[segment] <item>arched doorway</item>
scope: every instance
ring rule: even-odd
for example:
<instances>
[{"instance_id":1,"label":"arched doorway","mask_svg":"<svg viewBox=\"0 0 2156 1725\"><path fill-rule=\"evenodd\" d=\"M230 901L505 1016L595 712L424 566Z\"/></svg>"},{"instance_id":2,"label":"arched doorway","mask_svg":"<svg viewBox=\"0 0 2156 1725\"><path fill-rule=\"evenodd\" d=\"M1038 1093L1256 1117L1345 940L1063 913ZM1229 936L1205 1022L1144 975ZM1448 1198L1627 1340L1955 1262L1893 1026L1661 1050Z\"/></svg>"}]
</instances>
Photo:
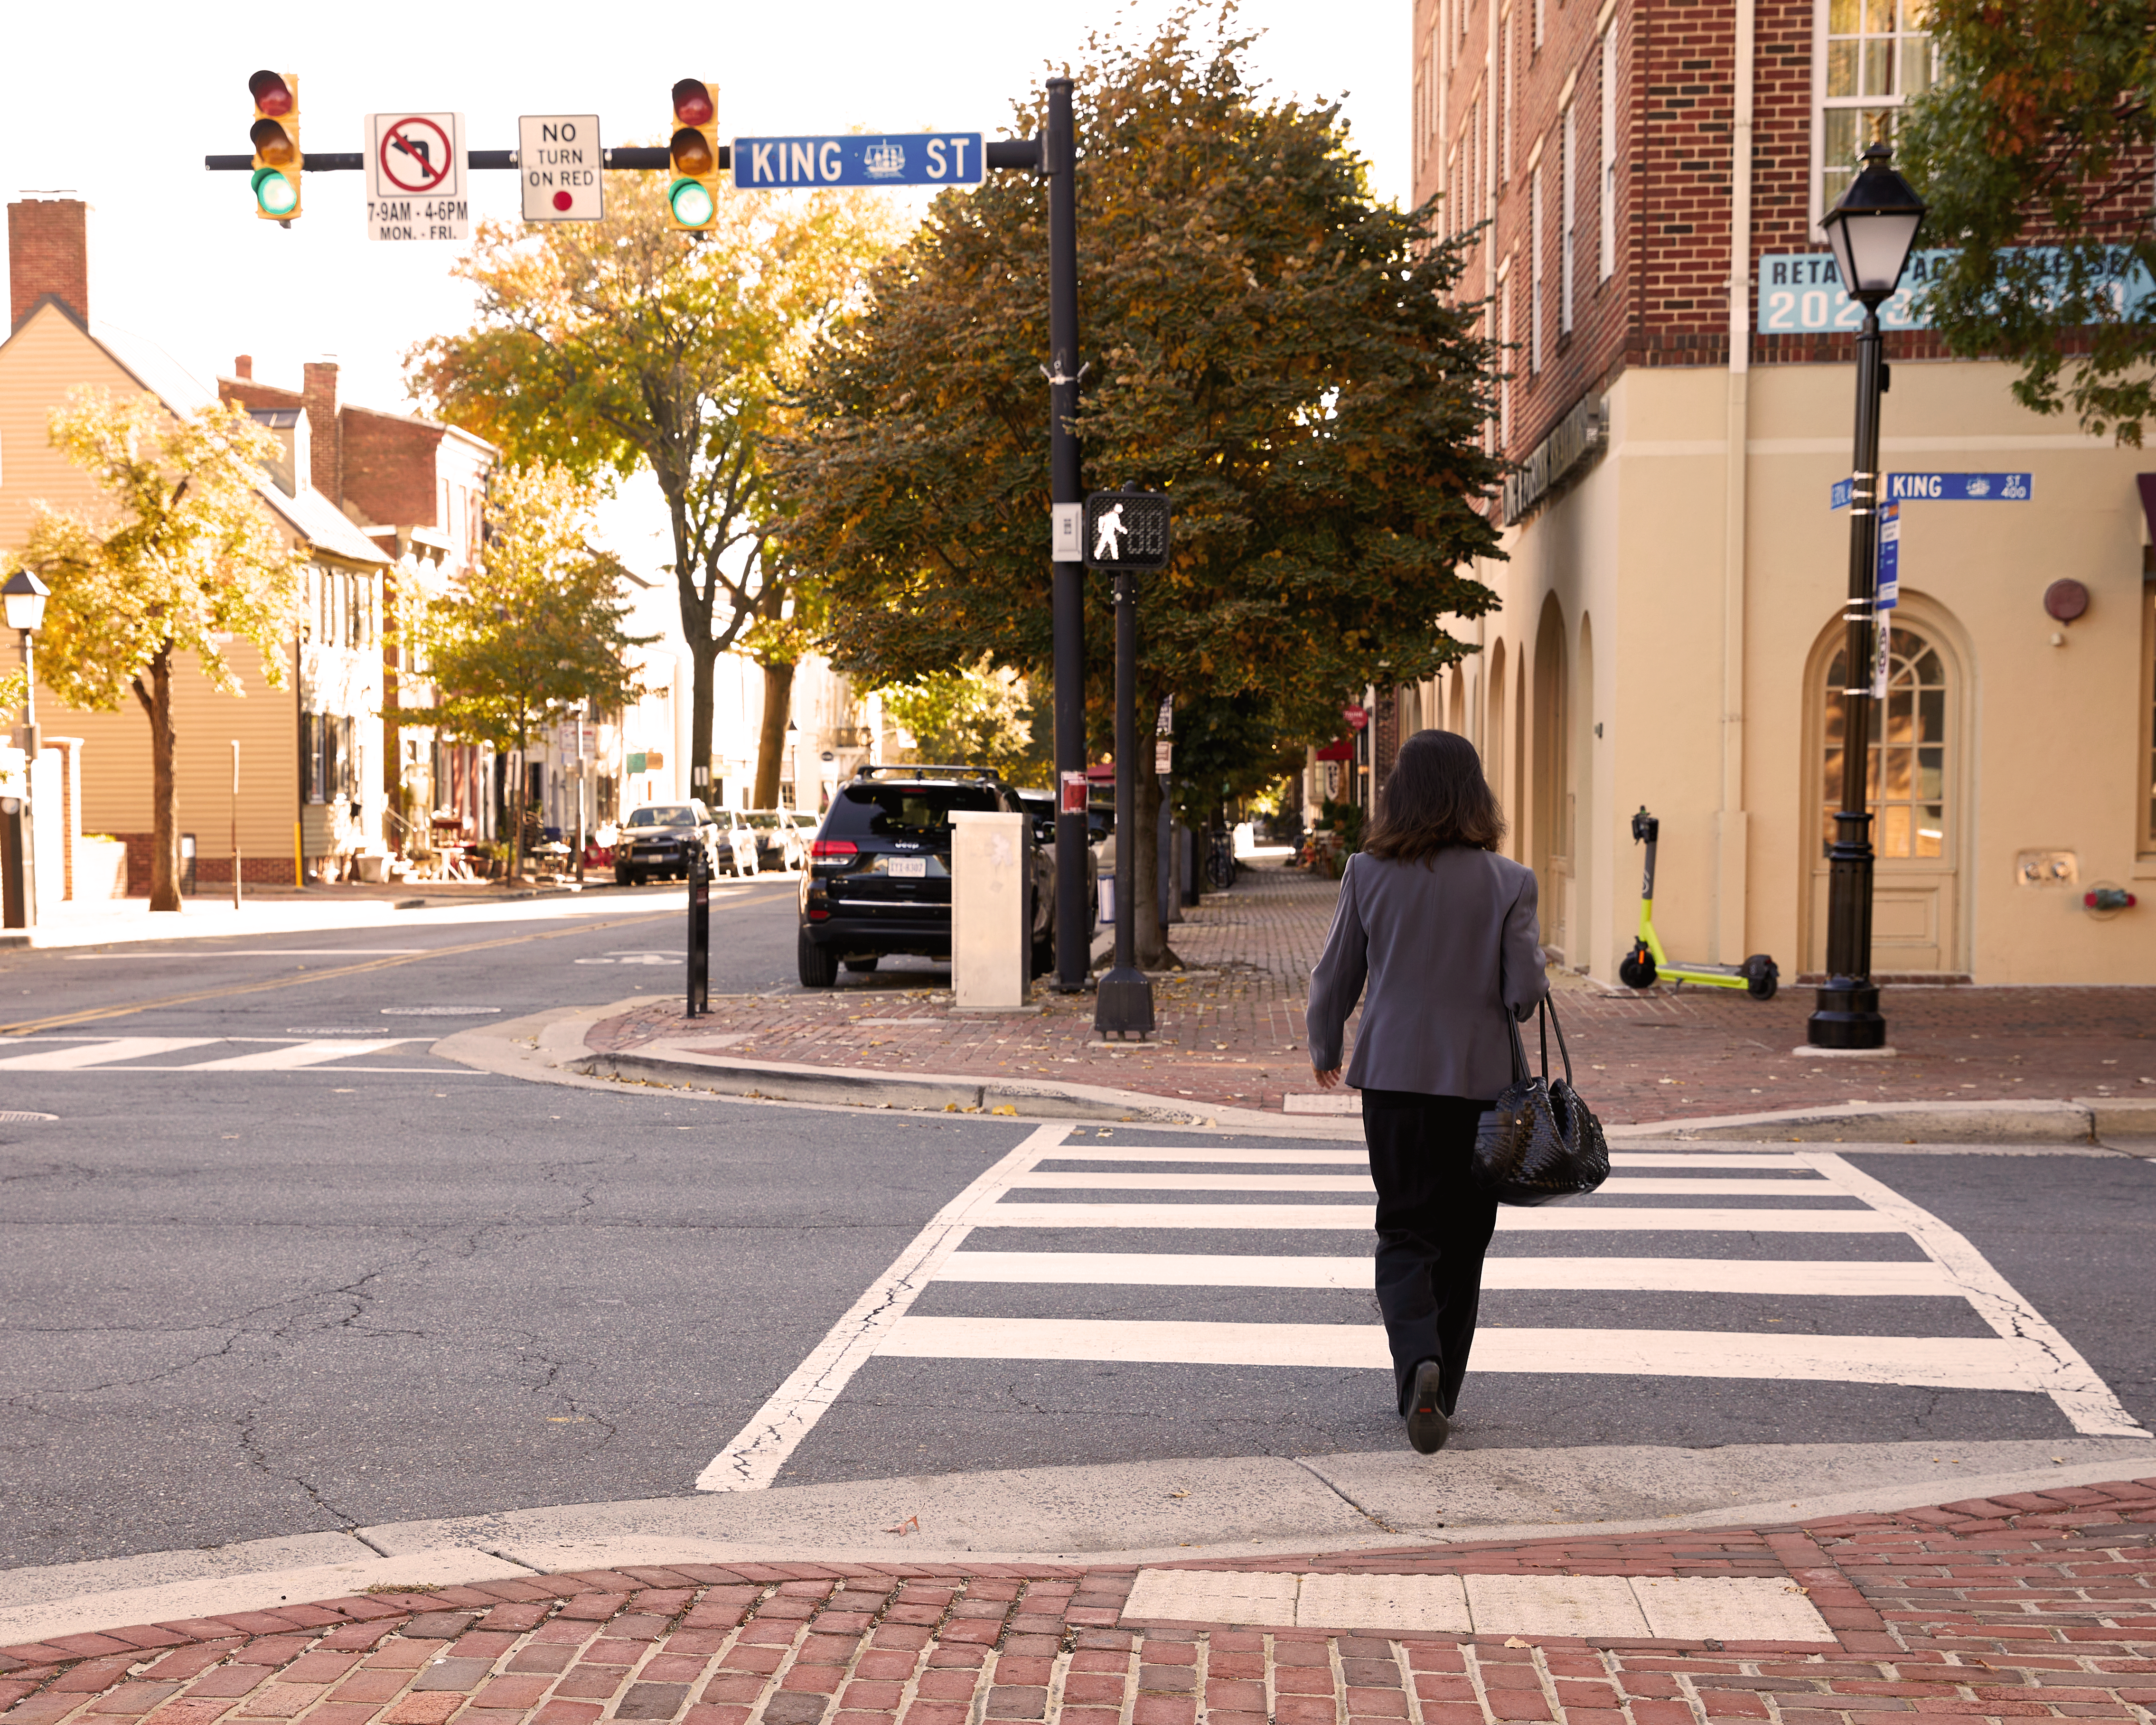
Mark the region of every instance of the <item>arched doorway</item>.
<instances>
[{"instance_id":1,"label":"arched doorway","mask_svg":"<svg viewBox=\"0 0 2156 1725\"><path fill-rule=\"evenodd\" d=\"M1519 811L1513 806L1506 780L1507 712L1507 649L1502 638L1492 646L1486 689L1483 758L1486 777L1504 810L1509 826L1516 829Z\"/></svg>"},{"instance_id":2,"label":"arched doorway","mask_svg":"<svg viewBox=\"0 0 2156 1725\"><path fill-rule=\"evenodd\" d=\"M1876 975L1964 971L1958 875L1964 796L1964 678L1943 619L1905 600L1892 622L1887 699L1874 705L1866 786L1875 864L1871 968ZM1815 650L1809 682L1810 786L1806 832L1811 875L1806 948L1810 971L1825 970L1830 851L1841 785L1846 668L1843 626L1837 622Z\"/></svg>"},{"instance_id":3,"label":"arched doorway","mask_svg":"<svg viewBox=\"0 0 2156 1725\"><path fill-rule=\"evenodd\" d=\"M1554 593L1546 598L1540 615L1534 651L1532 738L1530 859L1538 878L1543 943L1565 952L1568 963L1575 961L1568 943L1573 806L1569 781L1569 703L1563 615Z\"/></svg>"}]
</instances>

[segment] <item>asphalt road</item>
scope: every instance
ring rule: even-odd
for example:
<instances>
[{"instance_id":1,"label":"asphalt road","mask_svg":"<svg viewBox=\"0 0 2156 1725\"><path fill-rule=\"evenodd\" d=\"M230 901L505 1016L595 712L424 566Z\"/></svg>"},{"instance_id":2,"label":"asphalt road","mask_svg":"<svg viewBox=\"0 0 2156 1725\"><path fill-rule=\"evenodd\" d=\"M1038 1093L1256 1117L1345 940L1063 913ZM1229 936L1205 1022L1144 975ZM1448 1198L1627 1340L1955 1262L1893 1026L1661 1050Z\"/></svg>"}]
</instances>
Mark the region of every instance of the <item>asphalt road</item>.
<instances>
[{"instance_id":1,"label":"asphalt road","mask_svg":"<svg viewBox=\"0 0 2156 1725\"><path fill-rule=\"evenodd\" d=\"M491 1019L679 986L679 888L526 922L409 927L0 955L7 1022L100 1013L0 1048L0 1567L57 1563L495 1509L680 1496L941 1208L1033 1134L1031 1123L812 1110L542 1084L476 1072L429 1053L433 1038ZM2032 1385L1845 1382L1816 1363L1775 1376L1620 1370L1503 1367L1502 1330L1729 1337L1732 1348L1876 1346L1948 1359L1997 1340L1978 1307L1951 1289L1856 1298L1805 1292L1806 1263L1923 1267L1927 1252L1877 1206L1897 1194L1964 1237L2141 1421L2156 1423L2156 1331L2142 1286L2156 1254L2156 1166L2123 1158L1851 1153L1847 1163L1889 1194L1872 1204L1793 1167L1732 1234L1679 1213L1738 1202L1708 1190L1594 1199L1656 1215L1500 1232L1509 1285L1485 1295L1485 1346L1499 1368L1471 1378L1460 1442L1511 1447L2040 1438L2074 1434L2061 1403ZM1357 1363L1263 1363L1273 1337L1376 1322L1355 1227L1246 1226L1232 1207L1288 1201L1237 1178L1354 1170L1265 1160L1303 1142L1081 1127L1034 1158L1024 1203L1061 1207L975 1230L965 1249L1014 1255L989 1273L947 1268L784 1461L780 1486L1033 1464L1394 1449L1402 1442L1385 1373ZM793 988L792 890L772 886L728 896L714 910L714 991ZM1230 1364L1024 1357L1100 1325L1151 1325L1172 1353L1198 1326L1250 1325L1252 1359ZM1619 1260L1710 1260L1722 1291L1588 1286ZM1113 1266L1142 1254L1184 1254L1199 1266L1185 1286L1132 1285ZM1288 1266L1260 1286L1217 1272L1231 1258ZM1086 1205L1202 1205L1167 1218Z\"/></svg>"}]
</instances>

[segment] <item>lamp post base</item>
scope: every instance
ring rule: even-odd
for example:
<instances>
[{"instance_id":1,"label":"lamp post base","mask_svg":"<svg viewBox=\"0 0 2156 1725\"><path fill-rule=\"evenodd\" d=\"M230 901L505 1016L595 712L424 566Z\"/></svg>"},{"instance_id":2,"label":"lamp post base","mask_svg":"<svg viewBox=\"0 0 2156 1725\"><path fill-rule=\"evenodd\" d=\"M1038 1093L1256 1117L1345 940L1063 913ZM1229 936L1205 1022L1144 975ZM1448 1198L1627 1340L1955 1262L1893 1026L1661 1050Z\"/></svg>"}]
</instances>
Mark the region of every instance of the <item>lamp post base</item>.
<instances>
[{"instance_id":1,"label":"lamp post base","mask_svg":"<svg viewBox=\"0 0 2156 1725\"><path fill-rule=\"evenodd\" d=\"M1815 1010L1807 1023L1807 1044L1823 1050L1866 1050L1881 1049L1886 1045L1887 1024L1878 1009L1879 988L1866 979L1835 977L1817 989Z\"/></svg>"},{"instance_id":2,"label":"lamp post base","mask_svg":"<svg viewBox=\"0 0 2156 1725\"><path fill-rule=\"evenodd\" d=\"M1144 1035L1155 1029L1152 985L1142 972L1133 967L1117 967L1101 976L1097 984L1095 1029L1103 1035L1134 1032Z\"/></svg>"}]
</instances>

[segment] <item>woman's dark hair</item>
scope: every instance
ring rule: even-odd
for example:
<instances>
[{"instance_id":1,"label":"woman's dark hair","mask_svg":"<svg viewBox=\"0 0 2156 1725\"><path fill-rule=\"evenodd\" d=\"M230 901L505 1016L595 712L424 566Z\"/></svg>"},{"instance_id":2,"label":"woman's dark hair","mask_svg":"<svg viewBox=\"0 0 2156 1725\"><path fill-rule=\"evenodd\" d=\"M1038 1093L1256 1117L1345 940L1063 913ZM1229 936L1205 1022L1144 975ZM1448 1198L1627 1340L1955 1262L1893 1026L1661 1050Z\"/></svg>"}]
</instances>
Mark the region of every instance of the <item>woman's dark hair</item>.
<instances>
[{"instance_id":1,"label":"woman's dark hair","mask_svg":"<svg viewBox=\"0 0 2156 1725\"><path fill-rule=\"evenodd\" d=\"M1507 829L1502 812L1485 777L1478 752L1465 737L1445 731L1424 729L1403 743L1383 792L1378 816L1363 845L1364 852L1379 859L1424 862L1445 848L1457 846L1496 850Z\"/></svg>"}]
</instances>

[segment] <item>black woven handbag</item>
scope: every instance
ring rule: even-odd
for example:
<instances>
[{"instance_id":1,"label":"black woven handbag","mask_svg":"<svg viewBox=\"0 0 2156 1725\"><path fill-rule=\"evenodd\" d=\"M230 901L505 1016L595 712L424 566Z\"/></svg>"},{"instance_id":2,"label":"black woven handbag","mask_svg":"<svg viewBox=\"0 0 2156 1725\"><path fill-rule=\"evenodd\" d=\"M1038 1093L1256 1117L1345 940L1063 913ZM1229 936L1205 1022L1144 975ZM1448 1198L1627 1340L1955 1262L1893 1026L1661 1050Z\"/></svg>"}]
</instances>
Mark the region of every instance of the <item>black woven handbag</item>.
<instances>
[{"instance_id":1,"label":"black woven handbag","mask_svg":"<svg viewBox=\"0 0 2156 1725\"><path fill-rule=\"evenodd\" d=\"M1472 1178L1479 1187L1507 1205L1535 1205L1595 1191L1609 1173L1609 1153L1601 1125L1573 1087L1569 1056L1553 1008L1546 996L1537 1008L1542 1075L1530 1074L1517 1022L1505 1014L1512 1046L1514 1079L1479 1121L1471 1165ZM1555 1026L1565 1076L1553 1081L1548 1076L1548 1030Z\"/></svg>"}]
</instances>

